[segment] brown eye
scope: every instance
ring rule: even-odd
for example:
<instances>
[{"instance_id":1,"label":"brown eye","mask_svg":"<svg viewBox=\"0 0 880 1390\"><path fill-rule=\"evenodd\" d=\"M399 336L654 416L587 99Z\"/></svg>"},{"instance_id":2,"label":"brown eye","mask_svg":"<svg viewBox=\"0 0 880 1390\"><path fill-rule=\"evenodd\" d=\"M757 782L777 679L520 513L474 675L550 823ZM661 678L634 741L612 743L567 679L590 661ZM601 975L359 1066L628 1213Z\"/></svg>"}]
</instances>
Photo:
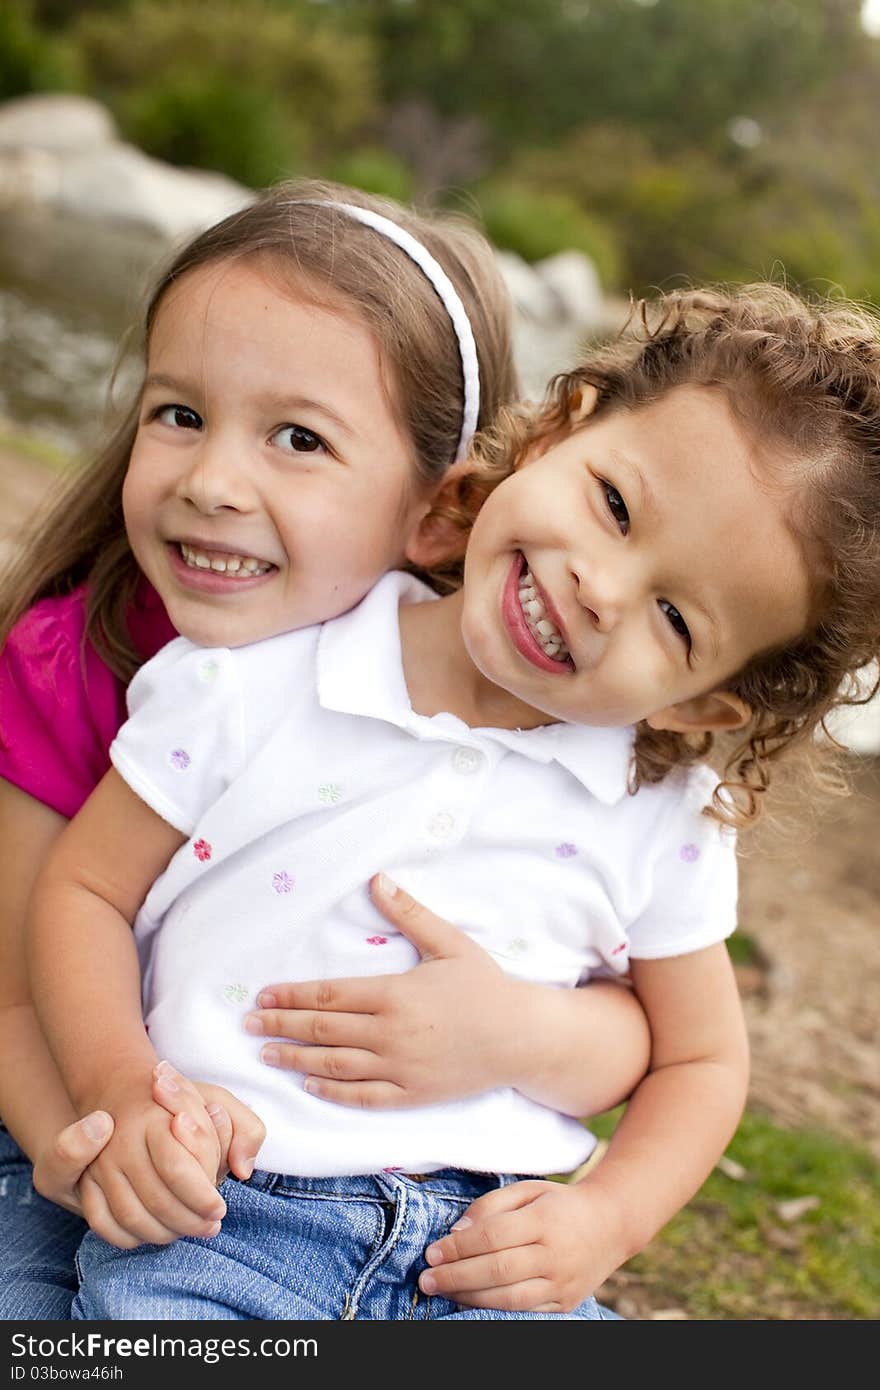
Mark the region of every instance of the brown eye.
<instances>
[{"instance_id":1,"label":"brown eye","mask_svg":"<svg viewBox=\"0 0 880 1390\"><path fill-rule=\"evenodd\" d=\"M173 428L195 430L202 428L203 422L198 413L188 407L178 404L170 404L158 408L154 413L154 418Z\"/></svg>"},{"instance_id":2,"label":"brown eye","mask_svg":"<svg viewBox=\"0 0 880 1390\"><path fill-rule=\"evenodd\" d=\"M691 645L691 636L687 624L678 610L666 600L658 600L661 609L665 614L674 631L687 642L689 648Z\"/></svg>"},{"instance_id":3,"label":"brown eye","mask_svg":"<svg viewBox=\"0 0 880 1390\"><path fill-rule=\"evenodd\" d=\"M603 481L602 486L605 496L608 509L619 528L622 534L626 535L629 531L630 521L628 510L620 492L610 484Z\"/></svg>"},{"instance_id":4,"label":"brown eye","mask_svg":"<svg viewBox=\"0 0 880 1390\"><path fill-rule=\"evenodd\" d=\"M315 433L303 427L296 425L286 425L277 431L273 437L276 443L286 451L301 453L313 453L326 448L323 440Z\"/></svg>"}]
</instances>

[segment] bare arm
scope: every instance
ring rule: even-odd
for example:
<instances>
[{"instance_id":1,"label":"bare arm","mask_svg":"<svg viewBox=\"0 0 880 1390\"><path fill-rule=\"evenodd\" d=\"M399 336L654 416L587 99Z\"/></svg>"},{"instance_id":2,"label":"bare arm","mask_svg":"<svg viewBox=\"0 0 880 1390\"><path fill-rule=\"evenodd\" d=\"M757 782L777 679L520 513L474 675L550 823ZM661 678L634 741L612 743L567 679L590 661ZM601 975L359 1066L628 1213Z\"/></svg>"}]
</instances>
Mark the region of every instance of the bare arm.
<instances>
[{"instance_id":1,"label":"bare arm","mask_svg":"<svg viewBox=\"0 0 880 1390\"><path fill-rule=\"evenodd\" d=\"M131 925L147 890L184 838L137 798L115 771L110 770L79 814L55 840L30 898L28 947L31 976L39 1017L70 1096L79 1112L100 1108L109 1112L116 1123L113 1136L83 1181L83 1208L88 1220L119 1245L144 1240L161 1244L181 1233L204 1235L225 1209L213 1187L220 1150L214 1125L199 1101L193 1115L204 1141L197 1160L174 1140L169 1116L152 1099L153 1070L158 1060L142 1023L139 967Z\"/></svg>"},{"instance_id":2,"label":"bare arm","mask_svg":"<svg viewBox=\"0 0 880 1390\"><path fill-rule=\"evenodd\" d=\"M0 1052L5 1060L0 1072L0 1112L7 1127L34 1162L52 1145L58 1132L77 1117L37 1019L32 1002L26 968L24 936L27 905L38 873L66 823L60 814L0 778L0 843L4 865L0 917ZM33 1104L35 1094L42 1098L39 1107Z\"/></svg>"},{"instance_id":3,"label":"bare arm","mask_svg":"<svg viewBox=\"0 0 880 1390\"><path fill-rule=\"evenodd\" d=\"M724 944L686 956L633 963L634 981L647 1014L654 1041L651 1070L637 1088L603 1158L579 1183L567 1185L530 1181L512 1184L477 1200L466 1213L466 1224L427 1249L426 1258L433 1268L419 1279L424 1292L444 1294L467 1306L559 1312L571 1310L629 1258L643 1248L699 1188L723 1152L739 1121L747 1091L748 1053L745 1027L735 982Z\"/></svg>"}]
</instances>

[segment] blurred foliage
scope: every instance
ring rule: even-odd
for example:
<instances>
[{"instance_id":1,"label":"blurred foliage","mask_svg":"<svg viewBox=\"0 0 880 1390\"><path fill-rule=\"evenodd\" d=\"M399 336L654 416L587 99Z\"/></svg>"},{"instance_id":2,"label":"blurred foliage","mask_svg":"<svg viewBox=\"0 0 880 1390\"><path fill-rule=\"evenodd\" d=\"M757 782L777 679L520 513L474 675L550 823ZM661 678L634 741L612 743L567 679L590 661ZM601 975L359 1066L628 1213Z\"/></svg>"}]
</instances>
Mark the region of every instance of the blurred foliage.
<instances>
[{"instance_id":1,"label":"blurred foliage","mask_svg":"<svg viewBox=\"0 0 880 1390\"><path fill-rule=\"evenodd\" d=\"M0 95L76 86L110 105L124 135L158 158L220 170L252 186L298 172L330 175L391 196L434 202L476 202L497 242L532 260L572 246L592 256L608 289L640 292L679 280L743 279L785 270L794 283L833 284L858 297L880 299L880 183L871 158L880 100L880 45L860 28L861 0L490 0L460 0L446 5L390 0L8 0L0 12Z\"/></svg>"},{"instance_id":2,"label":"blurred foliage","mask_svg":"<svg viewBox=\"0 0 880 1390\"><path fill-rule=\"evenodd\" d=\"M552 255L565 248L580 251L592 259L604 285L616 284L620 278L621 262L615 240L607 224L586 212L576 199L565 192L542 192L514 179L490 181L476 188L475 193L487 234L499 246L512 250L528 261L536 261Z\"/></svg>"},{"instance_id":3,"label":"blurred foliage","mask_svg":"<svg viewBox=\"0 0 880 1390\"><path fill-rule=\"evenodd\" d=\"M281 6L268 0L180 0L171 6L163 0L134 0L98 11L85 10L69 29L69 39L82 61L89 89L112 108L124 134L161 159L220 170L252 186L273 181L325 157L362 126L375 105L375 77L370 44L303 0Z\"/></svg>"},{"instance_id":4,"label":"blurred foliage","mask_svg":"<svg viewBox=\"0 0 880 1390\"><path fill-rule=\"evenodd\" d=\"M53 35L45 33L39 25L34 6L29 0L6 0L0 7L0 100L47 90L62 90L77 84L74 59L68 47L58 42Z\"/></svg>"}]
</instances>

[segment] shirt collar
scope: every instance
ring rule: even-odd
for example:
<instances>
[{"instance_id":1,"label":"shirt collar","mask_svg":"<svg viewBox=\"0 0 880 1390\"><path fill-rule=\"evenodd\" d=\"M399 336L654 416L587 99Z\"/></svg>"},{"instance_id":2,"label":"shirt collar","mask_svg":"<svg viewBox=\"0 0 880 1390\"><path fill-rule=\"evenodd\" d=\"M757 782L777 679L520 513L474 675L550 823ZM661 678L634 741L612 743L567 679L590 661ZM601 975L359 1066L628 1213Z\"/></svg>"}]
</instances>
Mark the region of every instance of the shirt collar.
<instances>
[{"instance_id":1,"label":"shirt collar","mask_svg":"<svg viewBox=\"0 0 880 1390\"><path fill-rule=\"evenodd\" d=\"M472 730L454 715L422 716L412 710L403 672L397 611L400 603L432 601L438 596L420 580L399 571L385 575L355 608L321 627L317 650L317 698L322 707L342 713L379 719L401 728L420 738L447 738L462 742L489 738L534 761L559 763L604 804L615 804L626 794L633 746L634 728L598 728L560 723L529 730L482 729Z\"/></svg>"}]
</instances>

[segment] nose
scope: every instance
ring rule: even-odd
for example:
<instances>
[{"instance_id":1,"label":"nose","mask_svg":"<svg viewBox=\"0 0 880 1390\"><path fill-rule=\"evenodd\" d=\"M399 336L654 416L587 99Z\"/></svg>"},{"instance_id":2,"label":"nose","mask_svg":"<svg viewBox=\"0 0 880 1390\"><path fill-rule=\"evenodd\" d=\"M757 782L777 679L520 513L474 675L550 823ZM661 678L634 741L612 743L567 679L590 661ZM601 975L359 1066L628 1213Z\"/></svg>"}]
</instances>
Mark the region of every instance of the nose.
<instances>
[{"instance_id":1,"label":"nose","mask_svg":"<svg viewBox=\"0 0 880 1390\"><path fill-rule=\"evenodd\" d=\"M613 631L623 618L631 601L629 591L630 586L617 558L606 558L600 563L595 558L583 560L575 565L572 572L578 601L597 631L608 634Z\"/></svg>"},{"instance_id":2,"label":"nose","mask_svg":"<svg viewBox=\"0 0 880 1390\"><path fill-rule=\"evenodd\" d=\"M180 477L177 491L179 496L205 515L212 515L225 510L244 512L252 510L255 503L253 478L244 462L242 449L231 440L205 437L188 461L188 466Z\"/></svg>"}]
</instances>

